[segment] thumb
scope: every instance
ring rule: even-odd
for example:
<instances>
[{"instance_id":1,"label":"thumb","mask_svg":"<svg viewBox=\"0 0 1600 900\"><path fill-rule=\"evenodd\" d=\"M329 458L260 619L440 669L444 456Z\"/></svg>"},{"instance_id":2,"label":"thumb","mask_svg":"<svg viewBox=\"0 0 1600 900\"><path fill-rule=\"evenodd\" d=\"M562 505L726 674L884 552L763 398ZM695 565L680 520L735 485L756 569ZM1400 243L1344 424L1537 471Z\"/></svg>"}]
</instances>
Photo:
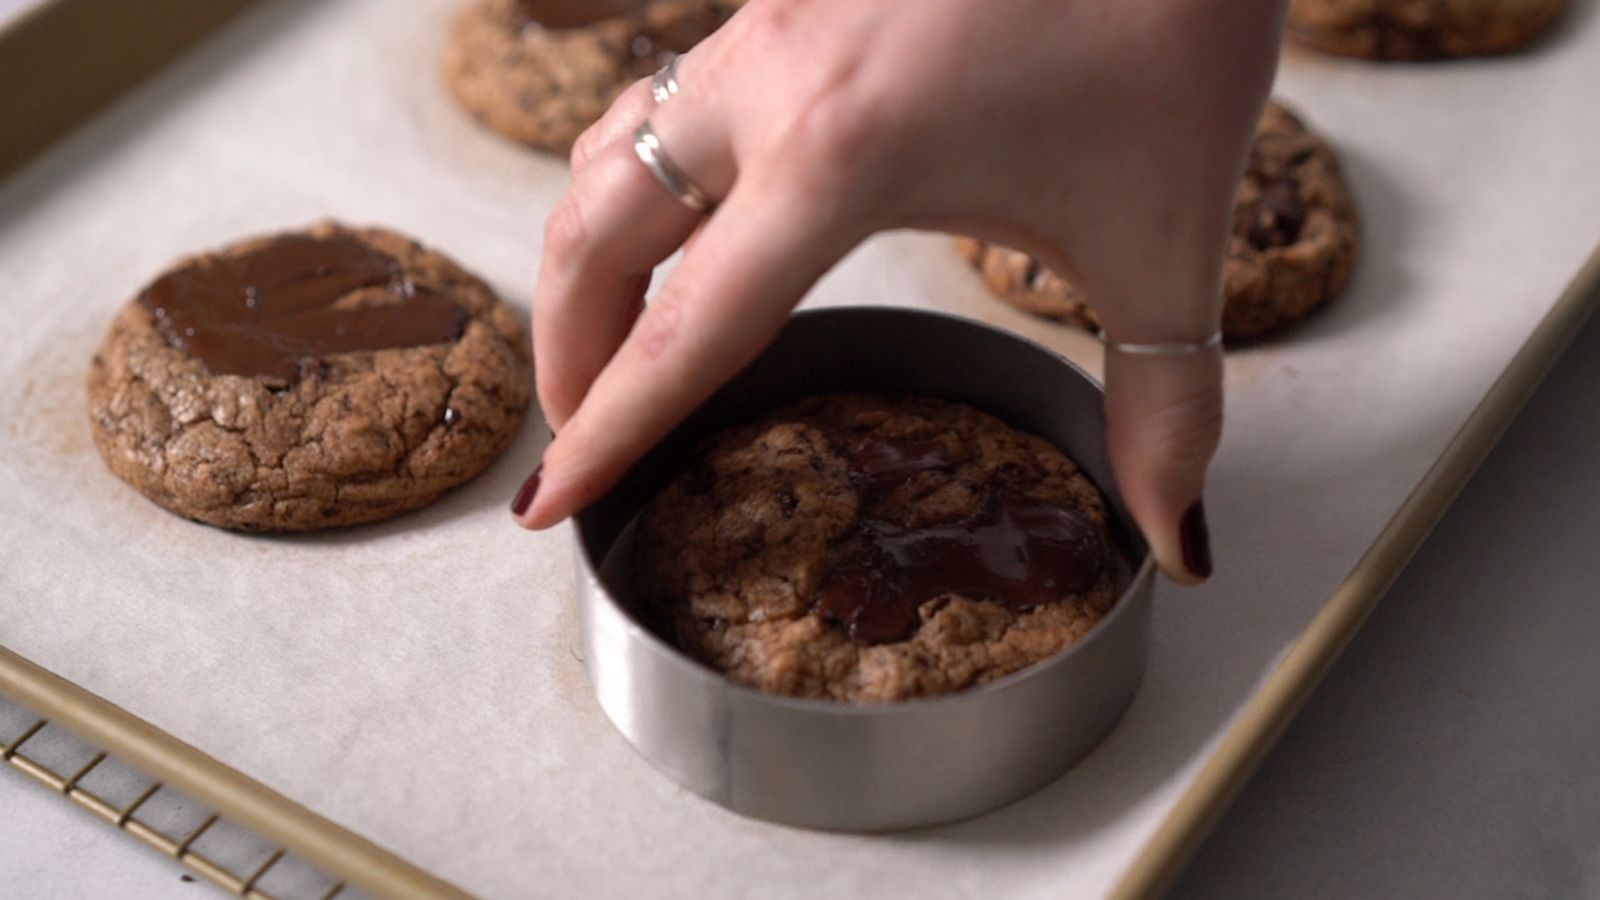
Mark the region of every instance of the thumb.
<instances>
[{"instance_id":1,"label":"thumb","mask_svg":"<svg viewBox=\"0 0 1600 900\"><path fill-rule=\"evenodd\" d=\"M1144 534L1161 569L1175 581L1190 585L1207 579L1213 570L1202 498L1206 470L1219 442L1223 418L1222 353L1218 345L1184 352L1130 353L1107 344L1105 365L1108 440L1114 475L1126 504Z\"/></svg>"}]
</instances>

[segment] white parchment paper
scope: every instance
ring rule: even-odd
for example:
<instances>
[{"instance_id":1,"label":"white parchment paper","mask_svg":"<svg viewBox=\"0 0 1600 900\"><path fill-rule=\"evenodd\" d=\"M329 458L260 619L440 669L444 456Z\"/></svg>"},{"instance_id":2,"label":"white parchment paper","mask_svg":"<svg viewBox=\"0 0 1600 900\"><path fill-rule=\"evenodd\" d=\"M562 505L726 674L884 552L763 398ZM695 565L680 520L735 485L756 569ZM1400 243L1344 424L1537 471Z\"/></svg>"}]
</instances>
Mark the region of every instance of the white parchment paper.
<instances>
[{"instance_id":1,"label":"white parchment paper","mask_svg":"<svg viewBox=\"0 0 1600 900\"><path fill-rule=\"evenodd\" d=\"M1600 238L1600 14L1580 3L1558 36L1532 53L1504 60L1428 66L1379 66L1290 53L1278 90L1338 144L1365 219L1363 258L1347 298L1283 340L1229 355L1229 426L1207 497L1220 573L1205 589L1160 593L1149 674L1129 713L1105 744L1058 783L1008 809L951 827L874 838L807 833L741 819L680 790L637 757L600 715L576 658L567 531L530 535L511 527L505 506L540 449L537 415L500 464L429 509L382 525L298 538L243 537L182 521L152 506L106 472L91 446L83 409L84 369L114 311L167 262L185 252L331 215L405 229L453 254L525 309L534 279L542 218L566 184L565 167L480 131L453 108L436 79L436 56L450 0L284 0L249 14L0 189L0 642L469 890L489 896L751 895L1096 896L1107 892L1196 773L1222 732L1421 476ZM1093 341L993 302L943 238L899 235L872 241L825 280L808 304L875 302L940 308L1010 327L1099 368Z\"/></svg>"}]
</instances>

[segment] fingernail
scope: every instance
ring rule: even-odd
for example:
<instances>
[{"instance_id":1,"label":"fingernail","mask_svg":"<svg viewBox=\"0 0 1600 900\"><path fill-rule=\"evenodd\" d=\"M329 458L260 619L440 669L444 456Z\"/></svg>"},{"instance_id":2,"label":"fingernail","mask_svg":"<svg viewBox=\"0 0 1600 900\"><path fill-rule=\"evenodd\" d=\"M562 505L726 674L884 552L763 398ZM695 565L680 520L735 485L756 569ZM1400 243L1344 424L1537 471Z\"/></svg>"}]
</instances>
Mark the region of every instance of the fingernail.
<instances>
[{"instance_id":1,"label":"fingernail","mask_svg":"<svg viewBox=\"0 0 1600 900\"><path fill-rule=\"evenodd\" d=\"M519 516L523 515L532 503L540 485L542 470L542 463L529 476L519 490L512 503L511 508L514 515Z\"/></svg>"},{"instance_id":2,"label":"fingernail","mask_svg":"<svg viewBox=\"0 0 1600 900\"><path fill-rule=\"evenodd\" d=\"M1184 563L1190 574L1201 579L1210 578L1213 569L1208 530L1202 500L1197 499L1183 516L1180 525L1180 534Z\"/></svg>"}]
</instances>

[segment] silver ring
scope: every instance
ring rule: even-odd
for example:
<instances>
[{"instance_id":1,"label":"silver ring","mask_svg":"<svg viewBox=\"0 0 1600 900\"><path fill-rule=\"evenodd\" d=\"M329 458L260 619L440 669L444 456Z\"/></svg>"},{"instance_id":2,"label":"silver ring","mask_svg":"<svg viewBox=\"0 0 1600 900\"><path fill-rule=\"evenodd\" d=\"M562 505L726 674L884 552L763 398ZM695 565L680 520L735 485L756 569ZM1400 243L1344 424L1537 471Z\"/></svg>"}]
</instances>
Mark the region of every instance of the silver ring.
<instances>
[{"instance_id":1,"label":"silver ring","mask_svg":"<svg viewBox=\"0 0 1600 900\"><path fill-rule=\"evenodd\" d=\"M653 130L650 122L647 118L636 130L634 149L639 158L662 185L683 205L697 212L709 212L715 204L706 193L693 183L671 159L664 149L660 140Z\"/></svg>"},{"instance_id":2,"label":"silver ring","mask_svg":"<svg viewBox=\"0 0 1600 900\"><path fill-rule=\"evenodd\" d=\"M1108 350L1131 355L1178 355L1204 352L1220 345L1224 338L1220 330L1203 339L1193 342L1147 343L1132 343L1114 342L1102 334L1101 341Z\"/></svg>"},{"instance_id":3,"label":"silver ring","mask_svg":"<svg viewBox=\"0 0 1600 900\"><path fill-rule=\"evenodd\" d=\"M665 103L679 92L679 83L676 77L676 68L681 55L675 53L653 75L651 88L654 99L659 104Z\"/></svg>"}]
</instances>

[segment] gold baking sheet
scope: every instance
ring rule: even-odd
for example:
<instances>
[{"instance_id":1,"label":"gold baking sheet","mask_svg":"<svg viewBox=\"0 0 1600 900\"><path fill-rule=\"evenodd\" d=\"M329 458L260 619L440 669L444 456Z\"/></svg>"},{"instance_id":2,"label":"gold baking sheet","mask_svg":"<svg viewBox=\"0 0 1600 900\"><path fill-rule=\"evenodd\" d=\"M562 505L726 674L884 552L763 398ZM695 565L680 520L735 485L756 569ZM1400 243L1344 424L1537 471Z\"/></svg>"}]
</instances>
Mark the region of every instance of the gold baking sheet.
<instances>
[{"instance_id":1,"label":"gold baking sheet","mask_svg":"<svg viewBox=\"0 0 1600 900\"><path fill-rule=\"evenodd\" d=\"M243 538L175 520L132 495L96 461L81 414L82 369L116 307L171 257L246 233L296 225L327 213L404 228L456 255L523 306L532 286L541 218L565 185L564 167L479 132L450 106L433 73L447 2L330 1L272 3L253 10L0 187L0 268L11 288L0 300L14 332L0 357L11 376L0 390L0 579L0 645L121 707L100 706L10 655L0 655L0 691L60 707L41 711L118 755L143 747L160 776L288 847L331 847L318 864L378 893L399 893L427 873L476 894L858 894L889 882L937 896L1145 894L1166 877L1420 539L1592 301L1581 291L1554 305L1600 237L1600 116L1588 94L1600 77L1600 28L1584 6L1558 39L1525 58L1434 67L1380 67L1290 55L1279 90L1337 142L1366 217L1366 252L1348 298L1285 340L1230 356L1230 423L1208 498L1222 572L1203 590L1160 595L1150 674L1132 710L1105 745L1056 785L1002 812L943 829L869 838L796 832L736 818L676 789L631 753L594 708L575 658L565 531L529 537L509 527L503 507L538 451L534 421L504 463L433 508L387 525L304 539ZM1094 342L994 304L940 238L897 234L871 243L828 277L808 303L880 302L929 306L1009 326L1098 368Z\"/></svg>"},{"instance_id":2,"label":"gold baking sheet","mask_svg":"<svg viewBox=\"0 0 1600 900\"><path fill-rule=\"evenodd\" d=\"M0 28L0 84L6 87L0 110L0 179L5 177L255 0L57 0L40 4Z\"/></svg>"}]
</instances>

